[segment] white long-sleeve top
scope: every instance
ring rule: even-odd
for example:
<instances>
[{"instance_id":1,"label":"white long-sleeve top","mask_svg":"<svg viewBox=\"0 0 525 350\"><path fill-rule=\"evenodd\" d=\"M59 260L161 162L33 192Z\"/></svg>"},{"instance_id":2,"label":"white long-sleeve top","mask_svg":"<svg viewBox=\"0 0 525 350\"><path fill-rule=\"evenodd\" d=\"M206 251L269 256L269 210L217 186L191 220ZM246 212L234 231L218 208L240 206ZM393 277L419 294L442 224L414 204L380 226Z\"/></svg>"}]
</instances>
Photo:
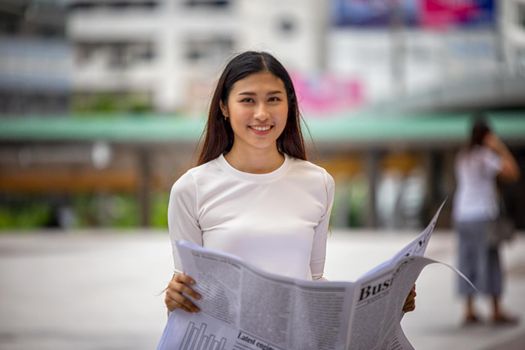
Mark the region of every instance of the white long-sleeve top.
<instances>
[{"instance_id":1,"label":"white long-sleeve top","mask_svg":"<svg viewBox=\"0 0 525 350\"><path fill-rule=\"evenodd\" d=\"M281 166L273 172L264 174L254 174L242 172L232 167L222 155L212 161L189 170L176 181L171 190L168 211L169 232L172 245L175 269L180 269L180 263L175 244L177 240L191 241L205 247L230 253L266 271L299 279L320 279L324 269L327 234L330 214L334 196L334 182L332 177L322 168L307 161L296 159L285 155L285 160Z\"/></svg>"}]
</instances>

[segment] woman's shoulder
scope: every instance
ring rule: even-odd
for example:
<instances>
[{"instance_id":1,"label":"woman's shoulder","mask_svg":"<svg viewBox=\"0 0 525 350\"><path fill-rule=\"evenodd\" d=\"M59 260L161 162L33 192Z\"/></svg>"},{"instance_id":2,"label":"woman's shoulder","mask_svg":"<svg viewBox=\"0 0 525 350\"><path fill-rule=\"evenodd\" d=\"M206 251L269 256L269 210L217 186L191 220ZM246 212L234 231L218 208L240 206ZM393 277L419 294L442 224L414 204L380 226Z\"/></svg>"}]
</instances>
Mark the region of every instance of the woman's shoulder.
<instances>
[{"instance_id":1,"label":"woman's shoulder","mask_svg":"<svg viewBox=\"0 0 525 350\"><path fill-rule=\"evenodd\" d=\"M172 193L174 189L175 190L184 190L191 187L194 187L201 177L206 176L213 176L214 169L217 169L217 158L208 162L191 168L185 171L174 183L172 187Z\"/></svg>"},{"instance_id":2,"label":"woman's shoulder","mask_svg":"<svg viewBox=\"0 0 525 350\"><path fill-rule=\"evenodd\" d=\"M329 184L333 184L335 179L331 176L326 169L321 166L306 160L299 159L290 157L290 161L292 170L304 177L311 178L317 180L321 179L323 181Z\"/></svg>"},{"instance_id":3,"label":"woman's shoulder","mask_svg":"<svg viewBox=\"0 0 525 350\"><path fill-rule=\"evenodd\" d=\"M295 158L291 156L288 156L290 160L292 167L309 171L316 173L323 174L328 173L325 168L310 161L301 159Z\"/></svg>"},{"instance_id":4,"label":"woman's shoulder","mask_svg":"<svg viewBox=\"0 0 525 350\"><path fill-rule=\"evenodd\" d=\"M471 148L464 148L459 151L457 155L457 160L461 162L470 161L474 160L475 161L480 161L491 160L498 157L497 154L487 147L483 146L476 146Z\"/></svg>"}]
</instances>

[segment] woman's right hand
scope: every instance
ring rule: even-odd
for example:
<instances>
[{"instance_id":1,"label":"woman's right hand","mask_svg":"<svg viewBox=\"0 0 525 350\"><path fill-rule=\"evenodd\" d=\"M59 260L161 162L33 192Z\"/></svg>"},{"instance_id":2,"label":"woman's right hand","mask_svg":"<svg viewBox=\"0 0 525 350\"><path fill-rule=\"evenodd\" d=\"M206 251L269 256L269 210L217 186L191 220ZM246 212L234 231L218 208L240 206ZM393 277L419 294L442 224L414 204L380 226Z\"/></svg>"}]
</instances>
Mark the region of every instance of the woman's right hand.
<instances>
[{"instance_id":1,"label":"woman's right hand","mask_svg":"<svg viewBox=\"0 0 525 350\"><path fill-rule=\"evenodd\" d=\"M198 312L200 310L192 301L189 297L193 298L197 300L201 299L200 295L190 287L195 284L195 281L189 276L183 273L175 273L166 288L165 299L165 303L169 311L172 311L179 308L189 312Z\"/></svg>"},{"instance_id":2,"label":"woman's right hand","mask_svg":"<svg viewBox=\"0 0 525 350\"><path fill-rule=\"evenodd\" d=\"M490 132L484 137L483 141L484 145L496 152L499 153L503 147L504 149L505 147L502 142L494 133Z\"/></svg>"},{"instance_id":3,"label":"woman's right hand","mask_svg":"<svg viewBox=\"0 0 525 350\"><path fill-rule=\"evenodd\" d=\"M495 152L501 157L502 161L500 172L498 174L499 177L504 180L513 182L518 180L520 176L520 169L516 160L512 154L508 149L504 143L493 133L488 133L484 139L484 144Z\"/></svg>"}]
</instances>

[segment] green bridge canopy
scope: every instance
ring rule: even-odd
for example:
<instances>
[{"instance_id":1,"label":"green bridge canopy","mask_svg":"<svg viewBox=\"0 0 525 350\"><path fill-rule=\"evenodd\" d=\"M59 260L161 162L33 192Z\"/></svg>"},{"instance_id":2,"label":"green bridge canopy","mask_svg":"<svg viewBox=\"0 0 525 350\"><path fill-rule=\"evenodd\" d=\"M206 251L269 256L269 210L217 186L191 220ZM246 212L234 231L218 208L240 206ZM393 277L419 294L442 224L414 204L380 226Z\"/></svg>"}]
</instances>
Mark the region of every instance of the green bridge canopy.
<instances>
[{"instance_id":1,"label":"green bridge canopy","mask_svg":"<svg viewBox=\"0 0 525 350\"><path fill-rule=\"evenodd\" d=\"M204 118L193 118L181 116L159 115L84 115L82 116L52 116L8 117L0 118L0 141L78 141L105 140L111 142L139 143L144 142L196 142L201 135L205 124ZM461 142L467 138L471 119L470 114L392 114L388 115L369 113L356 113L338 117L322 118L306 118L307 129L303 126L306 139L309 139L308 133L316 143L373 143L396 142L418 143ZM521 144L525 143L525 112L499 112L488 114L489 121L500 137L508 141Z\"/></svg>"}]
</instances>

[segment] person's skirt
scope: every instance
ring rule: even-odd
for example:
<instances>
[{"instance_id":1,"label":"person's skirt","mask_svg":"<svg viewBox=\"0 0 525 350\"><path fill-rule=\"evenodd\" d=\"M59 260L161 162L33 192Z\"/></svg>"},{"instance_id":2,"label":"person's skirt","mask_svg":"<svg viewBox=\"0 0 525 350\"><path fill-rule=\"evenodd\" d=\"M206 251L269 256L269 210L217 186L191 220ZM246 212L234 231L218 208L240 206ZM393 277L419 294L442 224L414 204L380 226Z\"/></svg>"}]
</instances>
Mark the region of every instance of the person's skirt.
<instances>
[{"instance_id":1,"label":"person's skirt","mask_svg":"<svg viewBox=\"0 0 525 350\"><path fill-rule=\"evenodd\" d=\"M470 221L456 222L455 226L458 236L458 268L478 289L481 293L494 296L499 296L502 292L502 272L500 263L499 250L497 246L490 246L488 238L488 231L491 223L488 219L481 221ZM461 277L458 280L458 292L463 296L476 294L476 291L465 281Z\"/></svg>"}]
</instances>

